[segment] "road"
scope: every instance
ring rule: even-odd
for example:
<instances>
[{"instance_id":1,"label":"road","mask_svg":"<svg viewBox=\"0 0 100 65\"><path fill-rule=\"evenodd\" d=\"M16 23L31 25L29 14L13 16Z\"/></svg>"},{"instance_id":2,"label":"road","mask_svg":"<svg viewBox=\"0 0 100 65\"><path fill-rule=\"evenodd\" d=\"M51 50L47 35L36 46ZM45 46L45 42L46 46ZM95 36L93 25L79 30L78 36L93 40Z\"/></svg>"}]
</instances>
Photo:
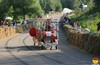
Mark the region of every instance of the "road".
<instances>
[{"instance_id":1,"label":"road","mask_svg":"<svg viewBox=\"0 0 100 65\"><path fill-rule=\"evenodd\" d=\"M61 28L60 26L59 28L59 49L55 50L41 50L40 48L36 47L33 46L33 42L31 37L29 36L28 31L26 31L23 33L16 35L13 37L8 38L0 41L0 65L92 65L93 63L92 64L92 60L94 57L98 57L93 55L78 49L73 47L67 42L64 32Z\"/></svg>"}]
</instances>

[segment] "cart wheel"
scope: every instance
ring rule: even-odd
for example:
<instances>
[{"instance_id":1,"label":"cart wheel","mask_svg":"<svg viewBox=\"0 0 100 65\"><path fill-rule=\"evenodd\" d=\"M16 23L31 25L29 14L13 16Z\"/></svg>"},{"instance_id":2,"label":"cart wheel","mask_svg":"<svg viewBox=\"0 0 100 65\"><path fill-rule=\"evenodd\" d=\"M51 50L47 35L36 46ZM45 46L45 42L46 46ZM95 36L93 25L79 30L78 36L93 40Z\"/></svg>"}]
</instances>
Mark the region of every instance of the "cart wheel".
<instances>
[{"instance_id":1,"label":"cart wheel","mask_svg":"<svg viewBox=\"0 0 100 65\"><path fill-rule=\"evenodd\" d=\"M34 41L34 46L36 46L36 43Z\"/></svg>"},{"instance_id":2,"label":"cart wheel","mask_svg":"<svg viewBox=\"0 0 100 65\"><path fill-rule=\"evenodd\" d=\"M50 50L52 50L52 46L51 45Z\"/></svg>"},{"instance_id":3,"label":"cart wheel","mask_svg":"<svg viewBox=\"0 0 100 65\"><path fill-rule=\"evenodd\" d=\"M58 49L58 46L56 44L55 48Z\"/></svg>"},{"instance_id":4,"label":"cart wheel","mask_svg":"<svg viewBox=\"0 0 100 65\"><path fill-rule=\"evenodd\" d=\"M44 46L42 44L41 49L44 49Z\"/></svg>"}]
</instances>

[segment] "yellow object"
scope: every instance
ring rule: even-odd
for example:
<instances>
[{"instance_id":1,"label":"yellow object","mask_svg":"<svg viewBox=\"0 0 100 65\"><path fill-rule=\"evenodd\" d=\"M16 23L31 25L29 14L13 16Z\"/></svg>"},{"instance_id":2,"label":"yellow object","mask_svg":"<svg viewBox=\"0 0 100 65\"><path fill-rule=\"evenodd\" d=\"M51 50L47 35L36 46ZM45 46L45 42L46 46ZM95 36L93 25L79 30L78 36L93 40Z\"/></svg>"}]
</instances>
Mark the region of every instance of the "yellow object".
<instances>
[{"instance_id":1,"label":"yellow object","mask_svg":"<svg viewBox=\"0 0 100 65\"><path fill-rule=\"evenodd\" d=\"M99 59L97 58L93 58L92 62L95 64L98 64L99 63Z\"/></svg>"}]
</instances>

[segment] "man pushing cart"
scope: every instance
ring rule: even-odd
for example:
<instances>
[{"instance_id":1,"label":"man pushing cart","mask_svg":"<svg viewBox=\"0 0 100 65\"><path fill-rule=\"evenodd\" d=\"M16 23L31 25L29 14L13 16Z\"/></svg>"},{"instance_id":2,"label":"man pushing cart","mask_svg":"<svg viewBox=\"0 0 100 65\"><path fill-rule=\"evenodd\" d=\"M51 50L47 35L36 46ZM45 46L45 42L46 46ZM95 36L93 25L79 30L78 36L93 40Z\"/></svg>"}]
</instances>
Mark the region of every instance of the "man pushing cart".
<instances>
[{"instance_id":1,"label":"man pushing cart","mask_svg":"<svg viewBox=\"0 0 100 65\"><path fill-rule=\"evenodd\" d=\"M34 26L32 29L31 28L29 32L32 37L33 37L34 41L34 45L36 45L38 42L38 46L42 48L40 49L45 49L43 48L48 49L49 48L51 50L55 47L56 50L58 47L58 42L59 38L58 40L58 34L57 29L58 25L57 21L52 21L49 19L48 19L43 23L42 27L43 26L42 28L45 28L41 30L41 28L36 29ZM41 24L40 23L40 25L41 25Z\"/></svg>"}]
</instances>

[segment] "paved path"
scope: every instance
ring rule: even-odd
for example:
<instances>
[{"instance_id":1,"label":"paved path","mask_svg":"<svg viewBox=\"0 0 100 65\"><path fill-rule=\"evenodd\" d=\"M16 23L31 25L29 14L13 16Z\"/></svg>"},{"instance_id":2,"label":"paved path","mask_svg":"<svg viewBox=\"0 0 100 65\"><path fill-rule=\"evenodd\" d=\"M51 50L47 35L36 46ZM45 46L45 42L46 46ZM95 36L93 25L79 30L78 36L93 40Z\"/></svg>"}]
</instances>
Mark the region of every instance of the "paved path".
<instances>
[{"instance_id":1,"label":"paved path","mask_svg":"<svg viewBox=\"0 0 100 65\"><path fill-rule=\"evenodd\" d=\"M57 50L42 50L39 48L33 47L33 44L32 39L29 35L27 31L19 35L17 35L13 37L3 40L0 41L0 65L92 65L92 59L95 57L97 57L92 55L88 53L87 53L75 48L71 47L68 43L65 37L64 31L63 31L60 26L59 35L59 49Z\"/></svg>"}]
</instances>

